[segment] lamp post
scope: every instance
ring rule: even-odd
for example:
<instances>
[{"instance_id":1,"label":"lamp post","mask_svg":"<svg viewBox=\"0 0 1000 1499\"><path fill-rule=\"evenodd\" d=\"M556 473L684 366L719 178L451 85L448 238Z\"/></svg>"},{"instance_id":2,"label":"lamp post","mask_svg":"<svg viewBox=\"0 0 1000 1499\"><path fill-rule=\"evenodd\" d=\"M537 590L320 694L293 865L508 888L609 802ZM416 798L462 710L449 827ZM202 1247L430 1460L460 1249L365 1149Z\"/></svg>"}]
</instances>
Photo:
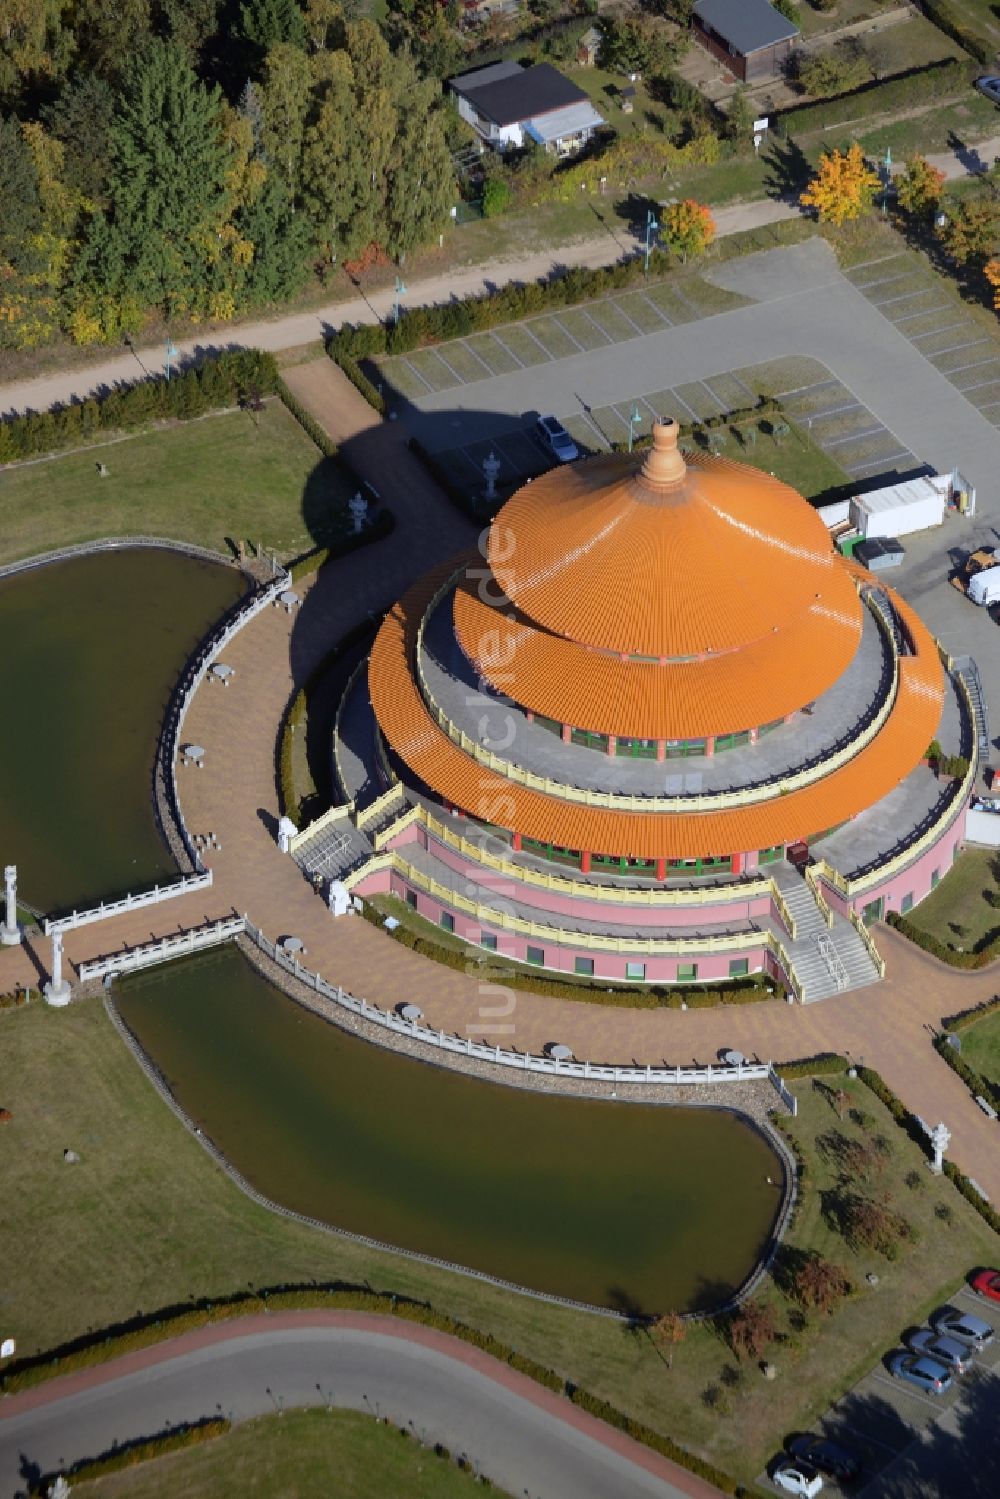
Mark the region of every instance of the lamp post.
<instances>
[{"instance_id":1,"label":"lamp post","mask_svg":"<svg viewBox=\"0 0 1000 1499\"><path fill-rule=\"evenodd\" d=\"M653 236L660 227L659 223L652 209L648 209L647 216L645 238L644 269L644 274L648 274L649 262L651 253Z\"/></svg>"},{"instance_id":2,"label":"lamp post","mask_svg":"<svg viewBox=\"0 0 1000 1499\"><path fill-rule=\"evenodd\" d=\"M167 383L169 382L171 371L171 362L177 358L178 354L177 348L168 337L165 347L165 371Z\"/></svg>"},{"instance_id":3,"label":"lamp post","mask_svg":"<svg viewBox=\"0 0 1000 1499\"><path fill-rule=\"evenodd\" d=\"M407 288L400 277L398 275L395 280L395 286L394 290L395 294L393 317L394 322L399 323L401 312L401 299L407 294Z\"/></svg>"},{"instance_id":4,"label":"lamp post","mask_svg":"<svg viewBox=\"0 0 1000 1499\"><path fill-rule=\"evenodd\" d=\"M641 423L642 417L637 405L634 403L628 418L628 451L631 453L633 449L634 433L636 427Z\"/></svg>"},{"instance_id":5,"label":"lamp post","mask_svg":"<svg viewBox=\"0 0 1000 1499\"><path fill-rule=\"evenodd\" d=\"M887 212L887 207L891 182L891 170L892 166L891 147L887 147L883 166L884 172L884 188L882 206L882 212L884 216Z\"/></svg>"}]
</instances>

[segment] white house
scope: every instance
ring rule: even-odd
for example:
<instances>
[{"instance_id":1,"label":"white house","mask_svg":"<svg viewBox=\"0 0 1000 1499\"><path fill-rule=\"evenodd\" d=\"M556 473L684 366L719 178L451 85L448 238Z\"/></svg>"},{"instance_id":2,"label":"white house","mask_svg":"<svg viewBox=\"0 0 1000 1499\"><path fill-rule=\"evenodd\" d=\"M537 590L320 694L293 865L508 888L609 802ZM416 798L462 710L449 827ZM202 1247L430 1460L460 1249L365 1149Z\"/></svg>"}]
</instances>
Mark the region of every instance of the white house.
<instances>
[{"instance_id":1,"label":"white house","mask_svg":"<svg viewBox=\"0 0 1000 1499\"><path fill-rule=\"evenodd\" d=\"M456 98L460 116L473 126L485 142L498 151L520 147L533 140L552 153L565 157L581 149L604 120L594 108L587 94L550 64L544 63L524 68L513 62L501 62L468 72L450 80L449 87Z\"/></svg>"}]
</instances>

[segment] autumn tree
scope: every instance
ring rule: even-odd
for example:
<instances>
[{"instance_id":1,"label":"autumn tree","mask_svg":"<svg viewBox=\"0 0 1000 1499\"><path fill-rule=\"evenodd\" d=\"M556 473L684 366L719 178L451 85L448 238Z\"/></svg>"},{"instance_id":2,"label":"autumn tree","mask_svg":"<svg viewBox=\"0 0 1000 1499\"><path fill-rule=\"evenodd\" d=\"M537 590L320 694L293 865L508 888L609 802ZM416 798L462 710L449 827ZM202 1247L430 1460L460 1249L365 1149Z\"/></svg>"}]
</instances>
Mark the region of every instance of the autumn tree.
<instances>
[{"instance_id":1,"label":"autumn tree","mask_svg":"<svg viewBox=\"0 0 1000 1499\"><path fill-rule=\"evenodd\" d=\"M748 1355L758 1358L773 1340L777 1331L777 1320L774 1308L769 1304L754 1300L748 1300L734 1313L729 1324L729 1337L733 1351L741 1357Z\"/></svg>"},{"instance_id":2,"label":"autumn tree","mask_svg":"<svg viewBox=\"0 0 1000 1499\"><path fill-rule=\"evenodd\" d=\"M984 266L984 276L988 283L993 289L993 301L994 309L1000 312L1000 260L992 257ZM1000 905L1000 893L988 889L984 894L987 903L995 908Z\"/></svg>"},{"instance_id":3,"label":"autumn tree","mask_svg":"<svg viewBox=\"0 0 1000 1499\"><path fill-rule=\"evenodd\" d=\"M668 1370L672 1365L674 1348L686 1338L687 1326L684 1318L676 1312L668 1312L661 1315L652 1325L651 1335L656 1346L665 1352Z\"/></svg>"},{"instance_id":4,"label":"autumn tree","mask_svg":"<svg viewBox=\"0 0 1000 1499\"><path fill-rule=\"evenodd\" d=\"M933 211L940 200L945 180L944 173L930 164L926 157L916 154L907 160L904 172L895 179L897 201L904 211L913 215L923 215Z\"/></svg>"},{"instance_id":5,"label":"autumn tree","mask_svg":"<svg viewBox=\"0 0 1000 1499\"><path fill-rule=\"evenodd\" d=\"M949 211L946 223L937 231L948 254L961 263L984 261L993 257L1000 234L1000 206L994 198L984 195L963 200Z\"/></svg>"},{"instance_id":6,"label":"autumn tree","mask_svg":"<svg viewBox=\"0 0 1000 1499\"><path fill-rule=\"evenodd\" d=\"M845 153L837 149L822 153L816 175L812 178L799 200L803 206L815 208L819 221L839 225L849 220L856 220L871 208L881 184L878 175L867 166L861 146L854 142Z\"/></svg>"},{"instance_id":7,"label":"autumn tree","mask_svg":"<svg viewBox=\"0 0 1000 1499\"><path fill-rule=\"evenodd\" d=\"M844 1270L817 1253L811 1253L796 1272L792 1285L793 1293L802 1306L825 1314L831 1312L850 1290L850 1284Z\"/></svg>"},{"instance_id":8,"label":"autumn tree","mask_svg":"<svg viewBox=\"0 0 1000 1499\"><path fill-rule=\"evenodd\" d=\"M684 261L704 253L715 237L715 222L708 208L691 198L669 205L662 215L661 234L663 242L672 253L679 254Z\"/></svg>"}]
</instances>

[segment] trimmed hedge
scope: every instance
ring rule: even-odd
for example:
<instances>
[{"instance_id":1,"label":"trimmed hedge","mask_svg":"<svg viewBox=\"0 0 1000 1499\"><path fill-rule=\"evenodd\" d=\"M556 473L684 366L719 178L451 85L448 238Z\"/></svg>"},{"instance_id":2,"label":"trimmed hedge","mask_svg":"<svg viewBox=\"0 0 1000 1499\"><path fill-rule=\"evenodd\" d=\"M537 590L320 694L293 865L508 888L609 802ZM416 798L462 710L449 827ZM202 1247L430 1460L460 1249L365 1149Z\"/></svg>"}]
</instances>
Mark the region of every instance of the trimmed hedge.
<instances>
[{"instance_id":1,"label":"trimmed hedge","mask_svg":"<svg viewBox=\"0 0 1000 1499\"><path fill-rule=\"evenodd\" d=\"M774 1070L782 1080L786 1081L791 1078L837 1074L846 1072L850 1064L846 1058L836 1053L825 1052L814 1056L798 1059L782 1064L774 1063Z\"/></svg>"},{"instance_id":2,"label":"trimmed hedge","mask_svg":"<svg viewBox=\"0 0 1000 1499\"><path fill-rule=\"evenodd\" d=\"M339 459L339 450L328 434L293 393L283 378L279 374L275 381L275 390L286 408L324 455L331 459Z\"/></svg>"},{"instance_id":3,"label":"trimmed hedge","mask_svg":"<svg viewBox=\"0 0 1000 1499\"><path fill-rule=\"evenodd\" d=\"M945 1160L943 1164L944 1173L953 1183L962 1195L975 1209L994 1231L1000 1234L1000 1214L977 1192L970 1179L951 1160Z\"/></svg>"},{"instance_id":4,"label":"trimmed hedge","mask_svg":"<svg viewBox=\"0 0 1000 1499\"><path fill-rule=\"evenodd\" d=\"M942 942L931 934L924 931L906 917L897 912L889 912L886 916L886 922L917 946L950 966L961 969L976 970L987 966L1000 956L1000 928L994 929L973 951L959 952Z\"/></svg>"},{"instance_id":5,"label":"trimmed hedge","mask_svg":"<svg viewBox=\"0 0 1000 1499\"><path fill-rule=\"evenodd\" d=\"M692 1009L744 1004L767 1000L785 992L768 975L755 975L720 988L680 985L637 985L633 988L602 988L597 982L592 986L548 975L542 970L504 967L501 958L471 944L466 951L445 945L415 931L403 921L390 932L384 925L384 912L365 900L362 911L367 920L416 953L455 970L484 970L482 976L513 988L555 997L614 1007L647 1009L670 1008L679 1009L683 1004Z\"/></svg>"},{"instance_id":6,"label":"trimmed hedge","mask_svg":"<svg viewBox=\"0 0 1000 1499\"><path fill-rule=\"evenodd\" d=\"M631 1418L616 1407L569 1382L553 1370L486 1333L435 1310L429 1303L343 1283L330 1287L281 1287L257 1294L238 1293L219 1302L203 1300L190 1307L173 1307L101 1333L90 1333L57 1350L12 1362L0 1376L0 1388L5 1394L33 1387L50 1379L116 1359L137 1349L149 1347L206 1325L273 1310L316 1309L355 1310L393 1316L441 1331L474 1347L523 1374L553 1392L563 1392L574 1404L732 1495L745 1496L748 1491L722 1471L683 1448L672 1439Z\"/></svg>"},{"instance_id":7,"label":"trimmed hedge","mask_svg":"<svg viewBox=\"0 0 1000 1499\"><path fill-rule=\"evenodd\" d=\"M972 31L966 23L966 19L958 7L949 0L921 0L921 8L929 20L941 31L959 44L967 53L981 64L990 65L995 64L996 52L983 37Z\"/></svg>"},{"instance_id":8,"label":"trimmed hedge","mask_svg":"<svg viewBox=\"0 0 1000 1499\"><path fill-rule=\"evenodd\" d=\"M943 1059L961 1079L973 1097L982 1096L989 1102L993 1100L996 1090L993 1084L972 1068L964 1059L948 1042L944 1035L934 1037L934 1047Z\"/></svg>"},{"instance_id":9,"label":"trimmed hedge","mask_svg":"<svg viewBox=\"0 0 1000 1499\"><path fill-rule=\"evenodd\" d=\"M967 1010L942 1018L941 1025L943 1030L959 1032L972 1026L979 1020L997 1012L1000 1008L1000 995Z\"/></svg>"},{"instance_id":10,"label":"trimmed hedge","mask_svg":"<svg viewBox=\"0 0 1000 1499\"><path fill-rule=\"evenodd\" d=\"M82 445L104 432L128 432L160 420L186 420L278 390L278 370L272 354L254 349L222 352L168 380L143 378L131 384L120 384L105 394L42 412L12 417L0 422L0 463L16 462L30 457Z\"/></svg>"},{"instance_id":11,"label":"trimmed hedge","mask_svg":"<svg viewBox=\"0 0 1000 1499\"><path fill-rule=\"evenodd\" d=\"M960 95L967 91L975 75L967 62L955 58L931 62L922 68L909 70L882 81L869 83L854 91L835 98L793 108L777 115L775 121L777 129L784 135L798 135L883 114L891 114L903 109Z\"/></svg>"},{"instance_id":12,"label":"trimmed hedge","mask_svg":"<svg viewBox=\"0 0 1000 1499\"><path fill-rule=\"evenodd\" d=\"M408 447L453 504L477 523L491 520L503 502L501 495L491 502L472 493L468 493L455 483L449 472L429 450L415 437L408 439Z\"/></svg>"},{"instance_id":13,"label":"trimmed hedge","mask_svg":"<svg viewBox=\"0 0 1000 1499\"><path fill-rule=\"evenodd\" d=\"M62 1472L76 1484L98 1479L104 1476L228 1434L233 1426L228 1418L210 1417L168 1430L151 1437L135 1439L115 1447L99 1457L78 1461ZM57 1474L53 1472L33 1482L28 1490L32 1494L43 1495L48 1494Z\"/></svg>"},{"instance_id":14,"label":"trimmed hedge","mask_svg":"<svg viewBox=\"0 0 1000 1499\"><path fill-rule=\"evenodd\" d=\"M8 1009L22 1006L27 1003L27 991L23 989L8 993L0 994L0 1009Z\"/></svg>"}]
</instances>

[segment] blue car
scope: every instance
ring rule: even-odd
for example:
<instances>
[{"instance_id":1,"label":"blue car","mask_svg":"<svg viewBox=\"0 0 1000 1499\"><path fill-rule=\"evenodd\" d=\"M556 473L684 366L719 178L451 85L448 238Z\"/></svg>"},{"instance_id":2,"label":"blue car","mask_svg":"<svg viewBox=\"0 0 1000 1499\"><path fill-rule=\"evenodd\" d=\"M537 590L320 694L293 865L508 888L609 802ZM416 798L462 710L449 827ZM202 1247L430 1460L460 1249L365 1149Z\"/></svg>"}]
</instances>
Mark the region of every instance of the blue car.
<instances>
[{"instance_id":1,"label":"blue car","mask_svg":"<svg viewBox=\"0 0 1000 1499\"><path fill-rule=\"evenodd\" d=\"M936 1359L923 1354L900 1352L892 1357L889 1366L892 1375L911 1383L929 1393L940 1395L946 1393L953 1383L952 1371L945 1364Z\"/></svg>"}]
</instances>

